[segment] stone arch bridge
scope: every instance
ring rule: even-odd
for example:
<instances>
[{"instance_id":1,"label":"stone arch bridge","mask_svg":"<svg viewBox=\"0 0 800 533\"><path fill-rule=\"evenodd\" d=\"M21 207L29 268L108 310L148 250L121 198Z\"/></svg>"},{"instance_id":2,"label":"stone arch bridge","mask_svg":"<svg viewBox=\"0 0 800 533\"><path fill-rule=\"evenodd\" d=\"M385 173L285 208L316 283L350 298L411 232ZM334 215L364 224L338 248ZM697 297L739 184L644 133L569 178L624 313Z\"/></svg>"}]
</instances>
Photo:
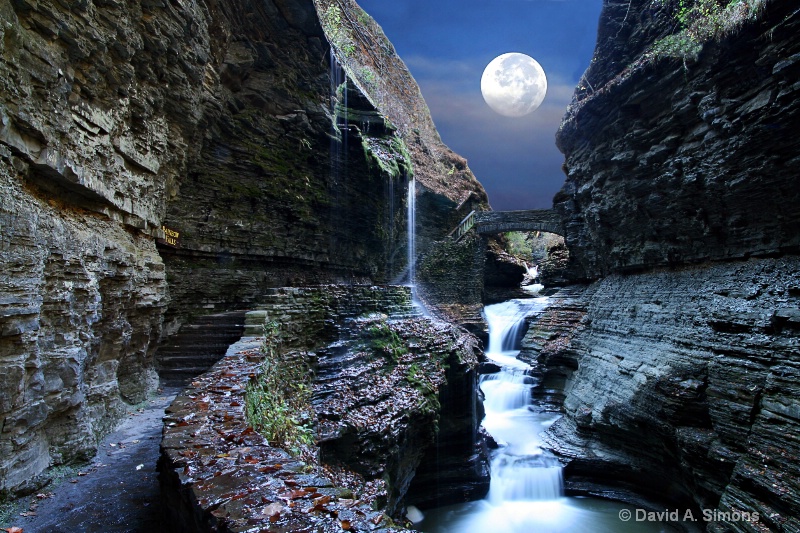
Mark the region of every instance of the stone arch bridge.
<instances>
[{"instance_id":1,"label":"stone arch bridge","mask_svg":"<svg viewBox=\"0 0 800 533\"><path fill-rule=\"evenodd\" d=\"M516 231L539 231L558 234L563 236L564 232L560 217L557 212L551 209L543 209L539 210L499 211L472 212L451 232L450 236L458 240L466 234L473 227L478 234L485 235Z\"/></svg>"}]
</instances>

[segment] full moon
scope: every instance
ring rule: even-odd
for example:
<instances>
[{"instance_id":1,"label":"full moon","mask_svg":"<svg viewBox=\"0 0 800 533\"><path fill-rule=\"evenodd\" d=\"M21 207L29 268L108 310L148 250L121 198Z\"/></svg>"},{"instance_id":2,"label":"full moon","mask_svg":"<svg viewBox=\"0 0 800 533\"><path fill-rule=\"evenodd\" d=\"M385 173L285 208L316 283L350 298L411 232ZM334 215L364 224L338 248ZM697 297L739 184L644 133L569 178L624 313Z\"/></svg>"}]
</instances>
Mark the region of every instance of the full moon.
<instances>
[{"instance_id":1,"label":"full moon","mask_svg":"<svg viewBox=\"0 0 800 533\"><path fill-rule=\"evenodd\" d=\"M512 117L520 117L530 113L539 107L545 96L547 89L547 82L544 70L536 60L524 54L518 53L507 53L497 57L488 64L483 73L481 80L481 91L484 99L491 109L502 115Z\"/></svg>"}]
</instances>

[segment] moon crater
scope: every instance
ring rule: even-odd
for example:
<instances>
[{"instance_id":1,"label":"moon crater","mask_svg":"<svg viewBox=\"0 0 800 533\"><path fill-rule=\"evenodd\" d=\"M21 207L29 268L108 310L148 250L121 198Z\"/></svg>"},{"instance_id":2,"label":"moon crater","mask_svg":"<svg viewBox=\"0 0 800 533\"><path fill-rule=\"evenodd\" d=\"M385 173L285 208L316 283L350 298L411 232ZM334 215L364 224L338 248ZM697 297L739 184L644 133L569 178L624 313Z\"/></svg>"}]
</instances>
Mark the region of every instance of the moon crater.
<instances>
[{"instance_id":1,"label":"moon crater","mask_svg":"<svg viewBox=\"0 0 800 533\"><path fill-rule=\"evenodd\" d=\"M507 53L497 57L488 64L483 73L481 80L481 91L484 99L491 109L502 115L512 117L520 117L528 114L538 108L544 99L547 89L547 81L544 71L539 63L529 56L519 53Z\"/></svg>"}]
</instances>

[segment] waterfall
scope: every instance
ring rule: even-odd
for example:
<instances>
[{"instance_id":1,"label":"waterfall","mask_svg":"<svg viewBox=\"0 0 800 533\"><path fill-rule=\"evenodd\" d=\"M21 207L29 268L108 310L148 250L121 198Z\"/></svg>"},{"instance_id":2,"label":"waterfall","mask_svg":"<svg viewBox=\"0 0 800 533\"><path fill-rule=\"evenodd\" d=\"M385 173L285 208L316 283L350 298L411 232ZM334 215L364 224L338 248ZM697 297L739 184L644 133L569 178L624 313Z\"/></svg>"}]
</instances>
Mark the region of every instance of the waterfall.
<instances>
[{"instance_id":1,"label":"waterfall","mask_svg":"<svg viewBox=\"0 0 800 533\"><path fill-rule=\"evenodd\" d=\"M501 504L507 501L530 500L553 500L561 497L562 491L561 467L555 459L545 454L541 448L540 433L558 417L547 413L537 413L532 410L532 389L535 381L527 374L528 366L515 358L518 354L526 316L545 307L548 298L539 298L528 300L513 300L485 307L484 313L489 329L489 344L486 356L502 367L499 373L483 375L480 385L485 396L484 405L486 417L483 423L486 430L503 446L491 460L492 477L488 499L492 504Z\"/></svg>"},{"instance_id":2,"label":"waterfall","mask_svg":"<svg viewBox=\"0 0 800 533\"><path fill-rule=\"evenodd\" d=\"M346 155L348 120L348 104L347 75L336 58L332 50L329 57L330 61L330 76L331 114L333 123L334 133L333 137L338 140ZM340 119L342 122L340 126Z\"/></svg>"},{"instance_id":3,"label":"waterfall","mask_svg":"<svg viewBox=\"0 0 800 533\"><path fill-rule=\"evenodd\" d=\"M514 457L501 454L491 462L492 474L492 483L488 497L489 501L495 504L501 504L507 501L530 500L551 500L558 499L562 494L562 469L555 460L548 461L544 458Z\"/></svg>"},{"instance_id":4,"label":"waterfall","mask_svg":"<svg viewBox=\"0 0 800 533\"><path fill-rule=\"evenodd\" d=\"M333 228L338 228L344 225L348 212L347 200L344 193L348 179L347 128L347 115L345 110L341 119L342 107L347 105L347 93L346 88L347 76L331 49L329 56L330 104L331 125L329 155L329 174L327 186L331 201L329 225ZM327 253L331 256L337 254L342 244L335 231L330 234Z\"/></svg>"},{"instance_id":5,"label":"waterfall","mask_svg":"<svg viewBox=\"0 0 800 533\"><path fill-rule=\"evenodd\" d=\"M411 288L412 306L416 313L426 316L430 316L427 309L419 298L417 293L416 282L416 262L417 258L416 239L416 190L414 177L410 177L408 182L407 205L407 231L408 247L407 251L408 273L408 284Z\"/></svg>"},{"instance_id":6,"label":"waterfall","mask_svg":"<svg viewBox=\"0 0 800 533\"><path fill-rule=\"evenodd\" d=\"M519 351L519 344L525 317L532 312L536 305L529 303L523 304L521 300L513 300L485 307L484 312L489 331L489 344L487 352L488 357L503 355L508 356L512 351L514 358ZM513 359L512 366L527 368L525 364Z\"/></svg>"},{"instance_id":7,"label":"waterfall","mask_svg":"<svg viewBox=\"0 0 800 533\"><path fill-rule=\"evenodd\" d=\"M542 433L560 417L556 414L538 411L532 401L532 388L537 384L529 374L530 367L517 359L526 317L542 311L547 305L547 297L511 301L485 307L484 312L490 335L486 357L501 367L499 372L481 376L480 387L484 394L485 417L482 425L499 445L490 460L491 478L489 493L484 500L428 510L415 516L415 528L430 533L472 533L476 531L493 531L507 533L571 533L575 531L589 531L595 533L663 533L669 531L695 531L693 527L677 529L663 522L626 522L620 519L622 509L630 511L627 505L600 499L565 497L563 493L562 469L558 460L543 448Z\"/></svg>"},{"instance_id":8,"label":"waterfall","mask_svg":"<svg viewBox=\"0 0 800 533\"><path fill-rule=\"evenodd\" d=\"M407 231L408 247L407 251L408 273L408 282L410 286L414 287L416 278L415 274L416 252L416 200L415 181L413 177L408 181L407 206Z\"/></svg>"},{"instance_id":9,"label":"waterfall","mask_svg":"<svg viewBox=\"0 0 800 533\"><path fill-rule=\"evenodd\" d=\"M395 177L390 175L385 182L385 196L387 200L385 211L385 219L384 223L387 230L386 246L389 251L387 255L387 272L393 274L394 270L396 246L395 236Z\"/></svg>"}]
</instances>

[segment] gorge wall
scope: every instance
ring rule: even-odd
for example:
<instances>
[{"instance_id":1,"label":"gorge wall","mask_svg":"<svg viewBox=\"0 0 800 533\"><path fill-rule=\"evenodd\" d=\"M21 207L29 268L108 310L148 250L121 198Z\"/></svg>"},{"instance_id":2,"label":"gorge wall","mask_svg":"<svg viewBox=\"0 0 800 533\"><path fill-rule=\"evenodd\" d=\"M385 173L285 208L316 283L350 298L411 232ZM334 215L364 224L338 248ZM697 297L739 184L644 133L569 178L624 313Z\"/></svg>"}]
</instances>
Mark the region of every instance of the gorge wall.
<instances>
[{"instance_id":1,"label":"gorge wall","mask_svg":"<svg viewBox=\"0 0 800 533\"><path fill-rule=\"evenodd\" d=\"M798 21L795 6L780 2L741 2L762 14L731 29L719 39L707 42L695 60L663 57L652 46L677 26L675 10L654 7L673 3L641 1L608 1L604 8L595 56L557 134L557 143L566 156L567 181L553 201L567 228L566 240L578 275L593 279L613 271L628 271L650 267L797 252L800 244L800 190L795 186L800 142L790 134L799 117L797 74L800 69L800 44L792 38Z\"/></svg>"},{"instance_id":2,"label":"gorge wall","mask_svg":"<svg viewBox=\"0 0 800 533\"><path fill-rule=\"evenodd\" d=\"M617 495L631 491L698 513L703 509L759 512L759 523L725 520L698 524L711 531L798 531L799 500L797 463L800 414L797 392L800 263L798 257L798 141L789 132L798 129L799 12L794 5L779 1L730 3L747 15L720 37L703 44L697 56L677 59L654 53L652 46L676 29L673 2L613 1L605 2L595 57L557 135L569 177L554 201L564 220L573 278L598 281L571 289L527 332L525 355L541 363L544 381L536 394L557 406L563 401L564 416L548 431L551 448L564 459L568 489Z\"/></svg>"},{"instance_id":3,"label":"gorge wall","mask_svg":"<svg viewBox=\"0 0 800 533\"><path fill-rule=\"evenodd\" d=\"M415 83L376 24L353 3L338 3L339 17L328 10L335 3L306 0L232 1L64 2L16 0L0 4L0 176L3 193L0 202L2 288L0 292L0 368L2 372L0 492L33 490L45 468L91 455L98 439L112 427L126 406L140 401L156 386L153 356L159 338L174 332L190 316L249 305L270 287L327 282L390 281L406 269L405 194L410 176L415 176L425 242L448 232L466 210L486 205L486 195L463 161L440 142ZM364 44L334 49L349 75L346 80L329 51L358 28L381 46L379 81L367 86L366 70L353 67L376 59ZM180 234L179 247L166 245L162 225Z\"/></svg>"}]
</instances>

